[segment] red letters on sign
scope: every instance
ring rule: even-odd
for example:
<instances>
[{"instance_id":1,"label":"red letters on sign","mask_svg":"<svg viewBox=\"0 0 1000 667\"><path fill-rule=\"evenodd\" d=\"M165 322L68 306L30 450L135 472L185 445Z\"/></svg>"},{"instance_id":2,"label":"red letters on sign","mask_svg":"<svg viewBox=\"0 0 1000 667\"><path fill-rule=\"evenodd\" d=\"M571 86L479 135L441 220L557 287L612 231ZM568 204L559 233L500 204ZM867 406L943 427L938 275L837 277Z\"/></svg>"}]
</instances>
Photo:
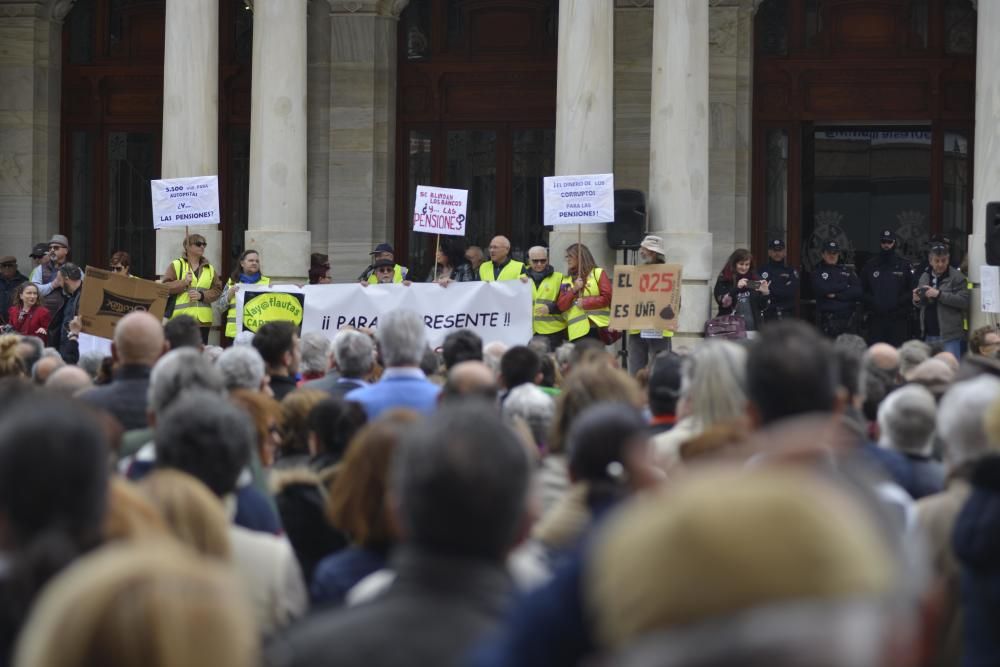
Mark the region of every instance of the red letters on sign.
<instances>
[{"instance_id":1,"label":"red letters on sign","mask_svg":"<svg viewBox=\"0 0 1000 667\"><path fill-rule=\"evenodd\" d=\"M641 274L639 282L639 292L669 292L673 290L673 280L674 274L670 272L662 273L645 273Z\"/></svg>"}]
</instances>

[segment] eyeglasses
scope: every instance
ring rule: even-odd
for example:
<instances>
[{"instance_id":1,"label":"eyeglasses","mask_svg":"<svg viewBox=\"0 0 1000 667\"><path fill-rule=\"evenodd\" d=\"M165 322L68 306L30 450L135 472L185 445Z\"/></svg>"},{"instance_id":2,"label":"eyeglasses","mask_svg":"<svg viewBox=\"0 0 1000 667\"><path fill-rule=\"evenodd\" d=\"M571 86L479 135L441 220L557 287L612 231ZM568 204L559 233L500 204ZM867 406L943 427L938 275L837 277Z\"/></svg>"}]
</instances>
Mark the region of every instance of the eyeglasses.
<instances>
[{"instance_id":1,"label":"eyeglasses","mask_svg":"<svg viewBox=\"0 0 1000 667\"><path fill-rule=\"evenodd\" d=\"M532 258L529 260L532 264L537 263L546 263L548 259L544 258L536 259Z\"/></svg>"},{"instance_id":2,"label":"eyeglasses","mask_svg":"<svg viewBox=\"0 0 1000 667\"><path fill-rule=\"evenodd\" d=\"M65 247L57 244L53 244L48 247L48 250L58 250Z\"/></svg>"},{"instance_id":3,"label":"eyeglasses","mask_svg":"<svg viewBox=\"0 0 1000 667\"><path fill-rule=\"evenodd\" d=\"M125 271L125 267L121 266L113 266L109 269L113 272L121 272Z\"/></svg>"},{"instance_id":4,"label":"eyeglasses","mask_svg":"<svg viewBox=\"0 0 1000 667\"><path fill-rule=\"evenodd\" d=\"M206 247L207 243L203 241L195 241L190 244L199 247Z\"/></svg>"}]
</instances>

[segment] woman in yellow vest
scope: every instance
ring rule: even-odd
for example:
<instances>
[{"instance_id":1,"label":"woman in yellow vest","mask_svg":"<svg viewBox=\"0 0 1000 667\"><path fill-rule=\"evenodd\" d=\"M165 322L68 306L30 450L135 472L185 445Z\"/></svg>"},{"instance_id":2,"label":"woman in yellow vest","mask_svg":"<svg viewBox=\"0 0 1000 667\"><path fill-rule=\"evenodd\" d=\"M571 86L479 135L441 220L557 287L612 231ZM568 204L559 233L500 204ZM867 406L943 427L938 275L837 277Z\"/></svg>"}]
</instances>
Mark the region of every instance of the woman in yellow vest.
<instances>
[{"instance_id":1,"label":"woman in yellow vest","mask_svg":"<svg viewBox=\"0 0 1000 667\"><path fill-rule=\"evenodd\" d=\"M621 336L608 330L612 289L611 282L607 274L596 263L590 251L585 245L572 244L567 248L565 256L567 270L562 283L557 301L557 309L565 314L569 340L573 341L586 337L596 338L607 344L612 343Z\"/></svg>"},{"instance_id":2,"label":"woman in yellow vest","mask_svg":"<svg viewBox=\"0 0 1000 667\"><path fill-rule=\"evenodd\" d=\"M221 302L227 305L225 331L224 335L228 338L235 338L237 332L236 315L236 298L241 287L253 285L260 286L266 286L270 284L270 278L262 275L261 264L258 251L251 249L246 249L240 256L238 262L239 266L231 275L220 298Z\"/></svg>"},{"instance_id":3,"label":"woman in yellow vest","mask_svg":"<svg viewBox=\"0 0 1000 667\"><path fill-rule=\"evenodd\" d=\"M170 295L175 297L171 318L183 315L191 316L199 325L203 342L207 343L212 321L212 303L220 296L222 289L221 281L215 270L204 256L207 243L204 237L199 234L190 234L183 242L184 254L170 263L163 275L162 281L167 288Z\"/></svg>"}]
</instances>

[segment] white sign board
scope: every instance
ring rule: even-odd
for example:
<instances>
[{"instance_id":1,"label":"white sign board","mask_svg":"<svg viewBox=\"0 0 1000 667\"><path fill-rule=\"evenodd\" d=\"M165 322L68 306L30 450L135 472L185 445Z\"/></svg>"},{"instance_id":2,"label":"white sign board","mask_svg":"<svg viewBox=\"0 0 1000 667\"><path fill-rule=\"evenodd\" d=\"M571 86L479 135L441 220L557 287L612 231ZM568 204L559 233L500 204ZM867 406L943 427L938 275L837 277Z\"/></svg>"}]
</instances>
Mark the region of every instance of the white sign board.
<instances>
[{"instance_id":1,"label":"white sign board","mask_svg":"<svg viewBox=\"0 0 1000 667\"><path fill-rule=\"evenodd\" d=\"M441 188L430 186L418 185L416 191L413 220L413 231L428 233L465 236L468 190Z\"/></svg>"},{"instance_id":2,"label":"white sign board","mask_svg":"<svg viewBox=\"0 0 1000 667\"><path fill-rule=\"evenodd\" d=\"M613 174L594 174L590 175L545 177L543 181L544 185L544 225L550 225L601 223L614 222L614 181Z\"/></svg>"},{"instance_id":3,"label":"white sign board","mask_svg":"<svg viewBox=\"0 0 1000 667\"><path fill-rule=\"evenodd\" d=\"M1000 313L1000 267L987 265L981 265L980 270L981 302L981 308L982 312L993 313Z\"/></svg>"},{"instance_id":4,"label":"white sign board","mask_svg":"<svg viewBox=\"0 0 1000 667\"><path fill-rule=\"evenodd\" d=\"M197 177L151 180L153 219L153 229L202 225L216 225L220 224L218 181L218 176Z\"/></svg>"},{"instance_id":5,"label":"white sign board","mask_svg":"<svg viewBox=\"0 0 1000 667\"><path fill-rule=\"evenodd\" d=\"M510 346L527 344L532 336L532 290L530 284L518 281L450 283L447 287L431 283L418 283L407 286L400 284L381 284L364 287L358 284L308 285L302 288L305 298L302 332L321 331L332 339L342 327L377 328L380 317L395 310L410 310L422 316L427 330L428 344L434 348L439 347L449 333L461 329L469 329L477 333L485 343L500 341Z\"/></svg>"}]
</instances>

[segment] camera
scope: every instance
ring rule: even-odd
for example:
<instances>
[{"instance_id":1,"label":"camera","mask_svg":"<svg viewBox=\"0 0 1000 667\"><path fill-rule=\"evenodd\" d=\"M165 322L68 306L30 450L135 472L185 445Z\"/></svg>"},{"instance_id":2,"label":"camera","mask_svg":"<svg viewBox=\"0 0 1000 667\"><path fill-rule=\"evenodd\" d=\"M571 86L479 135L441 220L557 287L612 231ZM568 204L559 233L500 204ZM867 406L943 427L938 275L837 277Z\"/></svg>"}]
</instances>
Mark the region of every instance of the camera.
<instances>
[{"instance_id":1,"label":"camera","mask_svg":"<svg viewBox=\"0 0 1000 667\"><path fill-rule=\"evenodd\" d=\"M756 280L748 280L746 284L746 288L749 289L754 290L758 289L761 285L762 281Z\"/></svg>"}]
</instances>

